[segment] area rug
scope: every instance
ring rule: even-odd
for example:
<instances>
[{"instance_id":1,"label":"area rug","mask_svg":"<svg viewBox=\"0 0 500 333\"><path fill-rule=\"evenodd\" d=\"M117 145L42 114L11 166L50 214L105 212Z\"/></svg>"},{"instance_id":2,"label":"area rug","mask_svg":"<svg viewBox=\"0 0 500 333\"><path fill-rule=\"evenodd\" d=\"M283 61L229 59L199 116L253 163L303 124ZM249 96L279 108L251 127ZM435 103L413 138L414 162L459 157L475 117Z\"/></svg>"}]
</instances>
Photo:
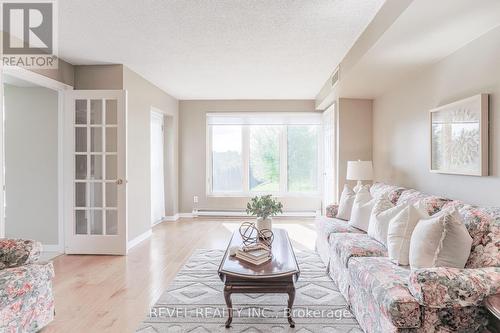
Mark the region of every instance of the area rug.
<instances>
[{"instance_id":1,"label":"area rug","mask_svg":"<svg viewBox=\"0 0 500 333\"><path fill-rule=\"evenodd\" d=\"M192 333L211 332L242 332L249 333L260 332L264 333L291 332L307 333L326 332L333 333L342 332L361 333L362 331L348 308L345 300L334 283L327 275L325 267L317 254L312 251L295 251L301 273L296 286L296 296L293 309L296 328L289 328L285 315L287 295L283 294L233 294L234 319L231 328L227 329L223 326L227 316L223 293L223 284L220 280L217 272L224 250L197 250L177 275L173 282L151 309L147 319L142 322L137 331L141 333L173 333L188 332Z\"/></svg>"}]
</instances>

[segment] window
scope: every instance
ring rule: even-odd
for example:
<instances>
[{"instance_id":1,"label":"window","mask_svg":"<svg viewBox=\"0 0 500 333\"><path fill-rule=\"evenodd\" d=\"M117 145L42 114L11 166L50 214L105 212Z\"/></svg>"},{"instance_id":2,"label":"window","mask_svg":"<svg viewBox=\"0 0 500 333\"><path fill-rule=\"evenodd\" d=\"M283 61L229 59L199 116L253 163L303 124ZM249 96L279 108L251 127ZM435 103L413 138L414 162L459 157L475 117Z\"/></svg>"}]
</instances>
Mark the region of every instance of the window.
<instances>
[{"instance_id":1,"label":"window","mask_svg":"<svg viewBox=\"0 0 500 333\"><path fill-rule=\"evenodd\" d=\"M250 152L250 190L254 192L274 192L279 191L280 179L280 149L279 145L282 128L278 126L264 126L256 125L250 127L250 142L249 146Z\"/></svg>"},{"instance_id":2,"label":"window","mask_svg":"<svg viewBox=\"0 0 500 333\"><path fill-rule=\"evenodd\" d=\"M307 126L288 126L288 145L288 190L294 192L312 192L317 190L318 186L318 133L317 126Z\"/></svg>"},{"instance_id":3,"label":"window","mask_svg":"<svg viewBox=\"0 0 500 333\"><path fill-rule=\"evenodd\" d=\"M214 126L212 129L212 188L214 192L240 192L243 190L242 181L242 140L242 131L241 126Z\"/></svg>"},{"instance_id":4,"label":"window","mask_svg":"<svg viewBox=\"0 0 500 333\"><path fill-rule=\"evenodd\" d=\"M259 113L216 113L207 115L208 136L209 136L207 172L209 194L220 195L237 195L250 196L263 193L269 193L277 195L300 194L319 195L320 138L321 122L321 115L312 113Z\"/></svg>"}]
</instances>

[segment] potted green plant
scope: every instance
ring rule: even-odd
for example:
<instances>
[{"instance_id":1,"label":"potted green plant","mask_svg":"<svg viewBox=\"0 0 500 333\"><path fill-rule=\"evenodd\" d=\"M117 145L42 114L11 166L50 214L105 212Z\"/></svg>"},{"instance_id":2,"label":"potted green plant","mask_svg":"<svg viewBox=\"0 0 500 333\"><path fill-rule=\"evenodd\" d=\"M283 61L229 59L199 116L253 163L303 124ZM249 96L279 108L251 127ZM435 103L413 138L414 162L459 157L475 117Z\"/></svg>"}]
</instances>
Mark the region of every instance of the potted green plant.
<instances>
[{"instance_id":1,"label":"potted green plant","mask_svg":"<svg viewBox=\"0 0 500 333\"><path fill-rule=\"evenodd\" d=\"M252 198L250 202L247 203L247 207L246 211L248 215L257 216L257 221L256 226L259 231L265 229L272 230L272 218L270 217L277 215L278 213L282 213L282 209L283 207L282 203L272 197L272 195L265 195L261 196L257 196Z\"/></svg>"}]
</instances>

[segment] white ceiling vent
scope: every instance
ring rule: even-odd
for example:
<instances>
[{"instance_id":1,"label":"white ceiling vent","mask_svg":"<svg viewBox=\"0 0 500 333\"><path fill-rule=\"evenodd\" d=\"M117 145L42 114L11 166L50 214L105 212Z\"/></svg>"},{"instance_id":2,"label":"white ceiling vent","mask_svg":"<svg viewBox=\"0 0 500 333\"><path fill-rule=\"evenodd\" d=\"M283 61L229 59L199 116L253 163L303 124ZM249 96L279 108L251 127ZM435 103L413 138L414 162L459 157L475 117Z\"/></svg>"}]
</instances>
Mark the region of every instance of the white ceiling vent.
<instances>
[{"instance_id":1,"label":"white ceiling vent","mask_svg":"<svg viewBox=\"0 0 500 333\"><path fill-rule=\"evenodd\" d=\"M330 83L331 81L331 87L333 87L338 83L339 79L339 67L337 67L331 77Z\"/></svg>"}]
</instances>

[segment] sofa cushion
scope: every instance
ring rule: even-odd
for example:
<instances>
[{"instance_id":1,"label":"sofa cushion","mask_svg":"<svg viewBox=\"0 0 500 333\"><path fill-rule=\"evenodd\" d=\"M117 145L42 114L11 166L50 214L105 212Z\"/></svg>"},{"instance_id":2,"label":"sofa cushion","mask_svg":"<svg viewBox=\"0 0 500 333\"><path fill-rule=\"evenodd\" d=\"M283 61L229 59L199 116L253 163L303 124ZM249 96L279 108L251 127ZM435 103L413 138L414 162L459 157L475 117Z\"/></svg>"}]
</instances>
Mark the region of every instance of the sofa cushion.
<instances>
[{"instance_id":1,"label":"sofa cushion","mask_svg":"<svg viewBox=\"0 0 500 333\"><path fill-rule=\"evenodd\" d=\"M347 221L350 220L352 208L356 197L356 193L350 188L346 185L344 185L344 188L339 202L338 211L336 215L337 218Z\"/></svg>"},{"instance_id":2,"label":"sofa cushion","mask_svg":"<svg viewBox=\"0 0 500 333\"><path fill-rule=\"evenodd\" d=\"M351 257L387 257L387 250L383 245L365 234L352 234L332 234L330 237L330 241L331 253L340 259L340 263L346 267Z\"/></svg>"},{"instance_id":3,"label":"sofa cushion","mask_svg":"<svg viewBox=\"0 0 500 333\"><path fill-rule=\"evenodd\" d=\"M317 232L316 243L316 250L327 267L327 271L328 270L330 258L330 252L329 243L330 235L336 233L365 233L358 229L351 226L345 221L334 218L319 217L315 219L316 234Z\"/></svg>"},{"instance_id":4,"label":"sofa cushion","mask_svg":"<svg viewBox=\"0 0 500 333\"><path fill-rule=\"evenodd\" d=\"M385 317L395 326L399 328L418 328L421 324L421 320L420 305L412 295L408 289L408 279L411 272L409 268L399 266L394 264L387 258L379 258L354 258L349 261L349 270L352 293L358 293L361 295L367 311L371 308L378 308L381 314Z\"/></svg>"},{"instance_id":5,"label":"sofa cushion","mask_svg":"<svg viewBox=\"0 0 500 333\"><path fill-rule=\"evenodd\" d=\"M452 209L442 211L429 218L420 220L415 227L411 237L409 257L410 267L414 269L436 267L447 267L464 268L470 254L472 239L464 224L461 216L456 209Z\"/></svg>"},{"instance_id":6,"label":"sofa cushion","mask_svg":"<svg viewBox=\"0 0 500 333\"><path fill-rule=\"evenodd\" d=\"M388 236L388 232L389 222L401 212L401 211L407 207L404 205L395 206L386 196L381 196L383 197L378 198L375 204L371 213L368 230L368 235L386 246L387 246Z\"/></svg>"},{"instance_id":7,"label":"sofa cushion","mask_svg":"<svg viewBox=\"0 0 500 333\"><path fill-rule=\"evenodd\" d=\"M405 208L389 222L387 237L387 241L388 255L391 261L399 265L409 265L409 255L411 238L414 228L421 219L429 216L426 211L420 207L419 203L412 205L399 205Z\"/></svg>"},{"instance_id":8,"label":"sofa cushion","mask_svg":"<svg viewBox=\"0 0 500 333\"><path fill-rule=\"evenodd\" d=\"M385 196L395 205L396 205L402 192L406 190L405 188L397 186L385 184L383 183L376 183L371 186L370 190L370 194L374 197L378 197Z\"/></svg>"},{"instance_id":9,"label":"sofa cushion","mask_svg":"<svg viewBox=\"0 0 500 333\"><path fill-rule=\"evenodd\" d=\"M451 201L450 199L440 197L426 194L422 192L413 189L409 189L404 191L400 196L397 204L414 204L419 201L423 204L429 215L433 215L441 211L443 207Z\"/></svg>"},{"instance_id":10,"label":"sofa cushion","mask_svg":"<svg viewBox=\"0 0 500 333\"><path fill-rule=\"evenodd\" d=\"M404 191L403 191L400 196L397 204L414 204L424 198L428 196L422 192L418 191L414 189L408 189Z\"/></svg>"},{"instance_id":11,"label":"sofa cushion","mask_svg":"<svg viewBox=\"0 0 500 333\"><path fill-rule=\"evenodd\" d=\"M354 227L367 231L368 229L371 212L375 203L376 199L371 196L367 188L362 187L356 194L356 197L352 209L351 218L349 224Z\"/></svg>"},{"instance_id":12,"label":"sofa cushion","mask_svg":"<svg viewBox=\"0 0 500 333\"><path fill-rule=\"evenodd\" d=\"M335 218L322 217L315 218L315 225L318 235L326 236L327 237L333 233L364 233L364 231L351 226L345 221Z\"/></svg>"}]
</instances>

